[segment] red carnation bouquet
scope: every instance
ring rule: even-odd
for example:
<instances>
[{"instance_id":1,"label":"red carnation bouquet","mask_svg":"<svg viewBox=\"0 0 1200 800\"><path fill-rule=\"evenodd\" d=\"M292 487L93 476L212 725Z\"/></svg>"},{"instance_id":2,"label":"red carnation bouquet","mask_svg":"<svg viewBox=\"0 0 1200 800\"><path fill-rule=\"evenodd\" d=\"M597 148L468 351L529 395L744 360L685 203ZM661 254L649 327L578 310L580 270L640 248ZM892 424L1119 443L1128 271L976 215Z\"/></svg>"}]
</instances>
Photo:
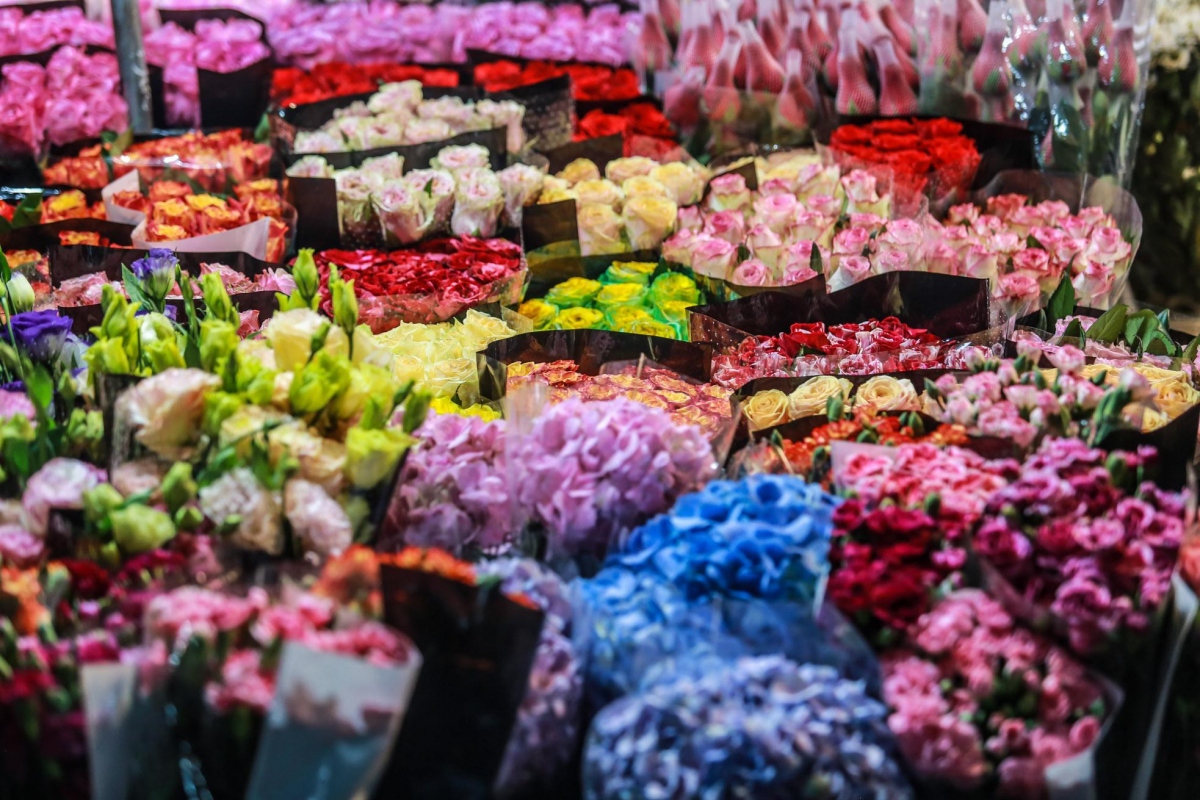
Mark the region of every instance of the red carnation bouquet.
<instances>
[{"instance_id":1,"label":"red carnation bouquet","mask_svg":"<svg viewBox=\"0 0 1200 800\"><path fill-rule=\"evenodd\" d=\"M506 240L462 237L427 241L413 249L386 252L373 250L329 250L319 253L316 258L324 286L331 265L336 265L344 280L352 280L359 303L360 320L378 334L404 323L439 323L475 306L490 303L513 305L519 302L524 285L525 265L520 246ZM327 288L322 299L327 311L332 310Z\"/></svg>"},{"instance_id":2,"label":"red carnation bouquet","mask_svg":"<svg viewBox=\"0 0 1200 800\"><path fill-rule=\"evenodd\" d=\"M424 86L450 88L459 86L460 74L452 69L423 67L419 65L382 63L362 64L349 64L341 62L317 64L310 72L294 67L278 69L273 76L271 96L274 104L280 106L298 105L317 102L336 97L375 92L382 84L416 80L420 81Z\"/></svg>"},{"instance_id":3,"label":"red carnation bouquet","mask_svg":"<svg viewBox=\"0 0 1200 800\"><path fill-rule=\"evenodd\" d=\"M861 125L842 125L831 134L830 147L843 167L886 167L892 171L894 190L902 205L907 205L923 195L936 205L951 201L964 195L974 178L982 158L973 140L962 133L962 124L951 120L940 118L927 120L911 119L883 119Z\"/></svg>"}]
</instances>

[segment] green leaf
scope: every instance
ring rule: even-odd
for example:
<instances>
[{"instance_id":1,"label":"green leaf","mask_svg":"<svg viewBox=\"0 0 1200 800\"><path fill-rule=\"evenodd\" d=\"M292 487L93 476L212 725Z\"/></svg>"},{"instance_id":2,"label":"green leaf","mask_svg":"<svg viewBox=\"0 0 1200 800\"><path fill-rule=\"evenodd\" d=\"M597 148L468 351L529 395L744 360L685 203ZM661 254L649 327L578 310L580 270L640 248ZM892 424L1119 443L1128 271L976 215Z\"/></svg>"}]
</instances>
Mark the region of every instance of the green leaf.
<instances>
[{"instance_id":1,"label":"green leaf","mask_svg":"<svg viewBox=\"0 0 1200 800\"><path fill-rule=\"evenodd\" d=\"M812 247L810 257L810 268L819 275L824 275L822 256L818 245L814 240Z\"/></svg>"},{"instance_id":2,"label":"green leaf","mask_svg":"<svg viewBox=\"0 0 1200 800\"><path fill-rule=\"evenodd\" d=\"M1184 364L1191 364L1195 362L1198 351L1200 351L1200 335L1197 335L1186 347L1181 355L1181 359Z\"/></svg>"},{"instance_id":3,"label":"green leaf","mask_svg":"<svg viewBox=\"0 0 1200 800\"><path fill-rule=\"evenodd\" d=\"M123 264L122 267L122 279L130 302L138 303L140 307L149 311L156 311L155 307L151 304L150 299L143 289L140 281L128 266Z\"/></svg>"},{"instance_id":4,"label":"green leaf","mask_svg":"<svg viewBox=\"0 0 1200 800\"><path fill-rule=\"evenodd\" d=\"M1050 298L1045 311L1047 319L1047 331L1053 332L1058 321L1065 319L1075 312L1076 304L1076 297L1069 272L1062 277L1062 278Z\"/></svg>"},{"instance_id":5,"label":"green leaf","mask_svg":"<svg viewBox=\"0 0 1200 800\"><path fill-rule=\"evenodd\" d=\"M1127 316L1124 328L1124 341L1131 345L1135 345L1141 336L1148 333L1157 323L1154 313L1144 309L1133 314Z\"/></svg>"},{"instance_id":6,"label":"green leaf","mask_svg":"<svg viewBox=\"0 0 1200 800\"><path fill-rule=\"evenodd\" d=\"M1081 324L1080 320L1076 319L1070 322L1065 329L1063 334L1063 338L1084 339L1086 335Z\"/></svg>"},{"instance_id":7,"label":"green leaf","mask_svg":"<svg viewBox=\"0 0 1200 800\"><path fill-rule=\"evenodd\" d=\"M14 212L12 223L13 228L31 227L40 224L42 212L42 205L43 197L41 192L26 194Z\"/></svg>"},{"instance_id":8,"label":"green leaf","mask_svg":"<svg viewBox=\"0 0 1200 800\"><path fill-rule=\"evenodd\" d=\"M1173 355L1176 350L1176 345L1170 338L1168 334L1160 329L1156 329L1142 339L1142 349L1146 352L1155 355L1159 355L1168 356Z\"/></svg>"},{"instance_id":9,"label":"green leaf","mask_svg":"<svg viewBox=\"0 0 1200 800\"><path fill-rule=\"evenodd\" d=\"M1125 305L1118 305L1102 314L1087 330L1087 336L1095 340L1108 343L1116 343L1124 331L1124 325L1128 310Z\"/></svg>"},{"instance_id":10,"label":"green leaf","mask_svg":"<svg viewBox=\"0 0 1200 800\"><path fill-rule=\"evenodd\" d=\"M53 380L47 370L43 367L39 366L30 371L25 377L28 394L31 400L39 410L48 412L53 399Z\"/></svg>"}]
</instances>

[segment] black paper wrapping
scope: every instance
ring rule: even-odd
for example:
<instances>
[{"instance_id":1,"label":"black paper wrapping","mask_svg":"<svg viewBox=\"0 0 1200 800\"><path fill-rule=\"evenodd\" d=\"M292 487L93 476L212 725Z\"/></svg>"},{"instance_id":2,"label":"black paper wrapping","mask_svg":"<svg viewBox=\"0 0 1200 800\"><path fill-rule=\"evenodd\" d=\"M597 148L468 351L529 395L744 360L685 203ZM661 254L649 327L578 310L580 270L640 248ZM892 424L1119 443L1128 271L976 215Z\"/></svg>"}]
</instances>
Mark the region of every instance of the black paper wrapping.
<instances>
[{"instance_id":1,"label":"black paper wrapping","mask_svg":"<svg viewBox=\"0 0 1200 800\"><path fill-rule=\"evenodd\" d=\"M520 703L524 698L543 623L543 612L510 601L495 586L475 587L434 574L384 565L380 569L385 622L411 638L422 654L423 666L391 757L373 796L379 800L429 800L489 798L504 755Z\"/></svg>"},{"instance_id":2,"label":"black paper wrapping","mask_svg":"<svg viewBox=\"0 0 1200 800\"><path fill-rule=\"evenodd\" d=\"M616 135L566 143L557 147L539 150L549 161L549 173L555 174L577 159L584 158L592 160L602 170L609 162L623 157L624 153L623 136Z\"/></svg>"},{"instance_id":3,"label":"black paper wrapping","mask_svg":"<svg viewBox=\"0 0 1200 800\"><path fill-rule=\"evenodd\" d=\"M784 286L746 286L693 273L693 277L713 303L730 301L767 292L776 292L799 297L828 294L824 275L817 275L806 281ZM677 271L692 271L680 264Z\"/></svg>"},{"instance_id":4,"label":"black paper wrapping","mask_svg":"<svg viewBox=\"0 0 1200 800\"><path fill-rule=\"evenodd\" d=\"M987 280L918 272L897 272L872 277L839 291L824 295L811 295L801 298L776 291L770 291L725 303L690 308L689 322L692 342L709 342L719 349L735 347L749 335L777 335L788 331L793 323L823 322L828 325L860 322L894 316L911 327L926 329L943 340L955 339L988 330L990 317L990 288Z\"/></svg>"},{"instance_id":5,"label":"black paper wrapping","mask_svg":"<svg viewBox=\"0 0 1200 800\"><path fill-rule=\"evenodd\" d=\"M272 60L268 57L242 69L225 74L198 68L200 112L201 124L206 129L256 126L268 107L273 70Z\"/></svg>"},{"instance_id":6,"label":"black paper wrapping","mask_svg":"<svg viewBox=\"0 0 1200 800\"><path fill-rule=\"evenodd\" d=\"M505 396L508 364L517 363L546 363L561 360L573 360L583 374L598 375L605 364L622 361L636 361L643 357L657 365L702 382L708 382L710 377L712 349L708 346L653 336L589 329L545 331L522 334L495 342L477 354L480 394L484 402L498 401Z\"/></svg>"},{"instance_id":7,"label":"black paper wrapping","mask_svg":"<svg viewBox=\"0 0 1200 800\"><path fill-rule=\"evenodd\" d=\"M578 230L577 203L573 198L552 203L537 204L523 208L522 221L522 233L523 247L527 253L561 243L575 243L574 252L578 255Z\"/></svg>"}]
</instances>

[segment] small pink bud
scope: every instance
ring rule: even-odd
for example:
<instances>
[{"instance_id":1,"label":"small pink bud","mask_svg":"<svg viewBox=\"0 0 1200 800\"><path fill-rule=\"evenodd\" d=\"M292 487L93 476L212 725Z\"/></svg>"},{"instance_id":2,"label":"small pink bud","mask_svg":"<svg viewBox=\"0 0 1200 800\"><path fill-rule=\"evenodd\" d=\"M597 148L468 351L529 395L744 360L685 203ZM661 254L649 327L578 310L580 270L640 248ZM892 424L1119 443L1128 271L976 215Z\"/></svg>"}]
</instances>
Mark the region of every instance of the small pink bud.
<instances>
[{"instance_id":1,"label":"small pink bud","mask_svg":"<svg viewBox=\"0 0 1200 800\"><path fill-rule=\"evenodd\" d=\"M959 42L964 52L971 54L978 52L982 44L988 21L987 15L980 6L978 0L958 0L959 34Z\"/></svg>"}]
</instances>

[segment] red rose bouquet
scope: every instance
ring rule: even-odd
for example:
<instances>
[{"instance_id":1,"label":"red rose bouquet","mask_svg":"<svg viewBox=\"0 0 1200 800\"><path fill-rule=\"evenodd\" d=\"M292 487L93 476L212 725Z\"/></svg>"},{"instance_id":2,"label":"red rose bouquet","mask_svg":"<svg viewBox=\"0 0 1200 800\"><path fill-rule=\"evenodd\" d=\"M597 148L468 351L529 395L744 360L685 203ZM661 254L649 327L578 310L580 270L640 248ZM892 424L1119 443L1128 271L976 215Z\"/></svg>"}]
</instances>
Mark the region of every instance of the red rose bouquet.
<instances>
[{"instance_id":1,"label":"red rose bouquet","mask_svg":"<svg viewBox=\"0 0 1200 800\"><path fill-rule=\"evenodd\" d=\"M273 75L271 95L274 104L283 107L317 102L340 96L374 93L382 84L416 80L429 87L458 87L460 78L459 73L451 69L430 68L416 65L385 63L349 64L342 62L331 62L316 65L309 71L294 67L278 69Z\"/></svg>"},{"instance_id":2,"label":"red rose bouquet","mask_svg":"<svg viewBox=\"0 0 1200 800\"><path fill-rule=\"evenodd\" d=\"M496 302L508 305L518 302L524 285L525 267L520 246L506 240L462 238L429 240L414 249L388 252L369 250L350 251L329 250L319 253L316 258L323 285L331 267L337 267L346 280L352 280L359 303L360 320L380 334L403 323L439 323L477 305ZM327 305L332 301L324 288L323 302Z\"/></svg>"},{"instance_id":3,"label":"red rose bouquet","mask_svg":"<svg viewBox=\"0 0 1200 800\"><path fill-rule=\"evenodd\" d=\"M513 61L502 60L476 65L474 69L475 83L491 93L509 91L521 87L535 84L566 75L571 77L572 93L576 100L589 101L609 101L632 100L640 96L639 82L634 72L627 68L613 68L605 66L584 64L559 64L543 61L534 61L522 65Z\"/></svg>"},{"instance_id":4,"label":"red rose bouquet","mask_svg":"<svg viewBox=\"0 0 1200 800\"><path fill-rule=\"evenodd\" d=\"M972 139L962 134L962 125L956 122L940 118L928 120L885 119L862 125L844 125L834 130L829 145L842 166L879 166L891 169L895 191L903 205L908 205L923 194L935 203L944 203L967 191L982 159Z\"/></svg>"},{"instance_id":5,"label":"red rose bouquet","mask_svg":"<svg viewBox=\"0 0 1200 800\"><path fill-rule=\"evenodd\" d=\"M941 339L926 330L911 328L892 316L881 320L830 325L821 322L793 324L789 332L775 336L748 336L735 351L713 357L713 379L723 386L738 387L755 378L813 374L876 374L942 366Z\"/></svg>"}]
</instances>

